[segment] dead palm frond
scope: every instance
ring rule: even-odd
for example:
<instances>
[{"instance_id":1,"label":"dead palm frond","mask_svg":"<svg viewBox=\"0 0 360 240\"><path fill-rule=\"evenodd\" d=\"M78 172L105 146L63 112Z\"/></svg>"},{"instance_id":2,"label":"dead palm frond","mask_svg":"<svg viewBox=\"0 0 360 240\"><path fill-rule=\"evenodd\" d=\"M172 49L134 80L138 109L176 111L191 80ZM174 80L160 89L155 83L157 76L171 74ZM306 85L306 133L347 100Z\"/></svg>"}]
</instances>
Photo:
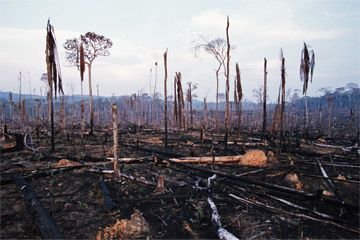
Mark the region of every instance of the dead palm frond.
<instances>
[{"instance_id":1,"label":"dead palm frond","mask_svg":"<svg viewBox=\"0 0 360 240\"><path fill-rule=\"evenodd\" d=\"M315 65L315 54L313 50L308 51L308 46L304 41L304 47L301 54L300 74L301 81L303 81L303 93L304 95L307 91L309 78L312 83L313 73L313 72ZM310 57L311 54L311 59Z\"/></svg>"},{"instance_id":2,"label":"dead palm frond","mask_svg":"<svg viewBox=\"0 0 360 240\"><path fill-rule=\"evenodd\" d=\"M242 89L241 80L240 71L238 63L236 63L236 86L238 101L241 102L243 96Z\"/></svg>"},{"instance_id":3,"label":"dead palm frond","mask_svg":"<svg viewBox=\"0 0 360 240\"><path fill-rule=\"evenodd\" d=\"M83 45L81 42L80 48L80 52L79 56L80 60L80 72L81 80L82 82L84 78L85 66L85 58Z\"/></svg>"},{"instance_id":4,"label":"dead palm frond","mask_svg":"<svg viewBox=\"0 0 360 240\"><path fill-rule=\"evenodd\" d=\"M59 57L58 58L57 48L54 30L53 26L50 24L50 20L48 20L47 26L46 47L46 59L47 67L48 83L50 88L54 87L55 97L56 99L57 95L57 91L60 93L64 94L62 86L62 79L61 75Z\"/></svg>"}]
</instances>

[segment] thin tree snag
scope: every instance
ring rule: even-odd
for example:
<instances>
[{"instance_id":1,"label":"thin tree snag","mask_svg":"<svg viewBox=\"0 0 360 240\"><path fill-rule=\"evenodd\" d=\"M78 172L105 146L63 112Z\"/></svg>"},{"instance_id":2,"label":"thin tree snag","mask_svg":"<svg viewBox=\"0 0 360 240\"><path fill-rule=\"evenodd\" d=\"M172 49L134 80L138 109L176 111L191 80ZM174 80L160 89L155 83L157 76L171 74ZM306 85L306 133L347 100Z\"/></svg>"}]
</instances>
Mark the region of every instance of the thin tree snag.
<instances>
[{"instance_id":1,"label":"thin tree snag","mask_svg":"<svg viewBox=\"0 0 360 240\"><path fill-rule=\"evenodd\" d=\"M117 108L117 104L113 104L112 107L112 114L113 132L113 145L114 157L113 164L114 176L116 180L120 175L120 171L118 167L118 150L119 152L118 145L118 117Z\"/></svg>"},{"instance_id":2,"label":"thin tree snag","mask_svg":"<svg viewBox=\"0 0 360 240\"><path fill-rule=\"evenodd\" d=\"M81 127L82 133L85 129L85 115L84 117L85 113L84 115L85 110L84 99L82 99L80 104L81 118Z\"/></svg>"},{"instance_id":3,"label":"thin tree snag","mask_svg":"<svg viewBox=\"0 0 360 240\"><path fill-rule=\"evenodd\" d=\"M242 109L242 96L243 98L242 89L241 80L240 71L238 63L236 63L236 80L235 85L236 89L235 90L234 89L236 97L235 95L236 100L235 100L237 111L238 118L237 127L237 138L239 138L240 134L241 121Z\"/></svg>"},{"instance_id":4,"label":"thin tree snag","mask_svg":"<svg viewBox=\"0 0 360 240\"><path fill-rule=\"evenodd\" d=\"M229 120L230 112L229 93L229 78L230 60L230 50L229 31L229 18L227 15L226 40L227 38L227 55L226 74L226 102L225 121L225 136L224 140L225 148L225 152L227 149L227 143L229 131Z\"/></svg>"},{"instance_id":5,"label":"thin tree snag","mask_svg":"<svg viewBox=\"0 0 360 240\"><path fill-rule=\"evenodd\" d=\"M280 117L280 140L281 144L283 142L284 134L284 120L285 102L285 85L286 81L285 74L285 58L283 57L283 53L281 49L281 92Z\"/></svg>"},{"instance_id":6,"label":"thin tree snag","mask_svg":"<svg viewBox=\"0 0 360 240\"><path fill-rule=\"evenodd\" d=\"M106 182L102 181L99 182L99 187L103 195L104 199L104 204L105 208L111 211L115 210L117 207L115 203L113 201L110 195L110 192L107 186Z\"/></svg>"},{"instance_id":7,"label":"thin tree snag","mask_svg":"<svg viewBox=\"0 0 360 240\"><path fill-rule=\"evenodd\" d=\"M163 55L164 59L164 69L165 73L164 80L164 115L165 133L165 139L164 144L166 148L168 145L168 126L167 109L167 50L166 50Z\"/></svg>"},{"instance_id":8,"label":"thin tree snag","mask_svg":"<svg viewBox=\"0 0 360 240\"><path fill-rule=\"evenodd\" d=\"M266 133L266 117L267 111L266 113L267 99L267 60L268 59L264 58L264 87L263 92L263 119L262 130L264 137Z\"/></svg>"},{"instance_id":9,"label":"thin tree snag","mask_svg":"<svg viewBox=\"0 0 360 240\"><path fill-rule=\"evenodd\" d=\"M176 79L176 75L174 78L174 112L173 116L174 114L173 118L174 124L176 127L178 124L178 110L177 95L177 90L176 85L177 87L176 81L177 83Z\"/></svg>"},{"instance_id":10,"label":"thin tree snag","mask_svg":"<svg viewBox=\"0 0 360 240\"><path fill-rule=\"evenodd\" d=\"M33 220L34 224L39 231L43 239L63 239L62 235L52 219L51 218L47 210L43 206L29 184L25 181L23 177L18 177L14 180L17 186L23 194L25 202L27 209Z\"/></svg>"},{"instance_id":11,"label":"thin tree snag","mask_svg":"<svg viewBox=\"0 0 360 240\"><path fill-rule=\"evenodd\" d=\"M91 63L86 65L88 65L88 72L89 88L90 104L90 134L93 134L94 128L94 115L93 104L92 87L91 72L91 68L92 64Z\"/></svg>"}]
</instances>

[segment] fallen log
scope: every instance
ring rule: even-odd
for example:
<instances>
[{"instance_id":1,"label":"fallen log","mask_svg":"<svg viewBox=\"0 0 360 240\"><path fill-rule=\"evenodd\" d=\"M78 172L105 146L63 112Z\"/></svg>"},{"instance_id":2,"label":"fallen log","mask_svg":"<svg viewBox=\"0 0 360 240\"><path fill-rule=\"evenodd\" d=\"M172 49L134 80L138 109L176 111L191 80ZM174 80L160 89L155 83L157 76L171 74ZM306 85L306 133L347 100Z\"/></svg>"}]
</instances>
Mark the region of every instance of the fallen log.
<instances>
[{"instance_id":1,"label":"fallen log","mask_svg":"<svg viewBox=\"0 0 360 240\"><path fill-rule=\"evenodd\" d=\"M18 187L24 196L25 203L28 211L32 218L34 224L39 231L43 239L63 239L62 235L47 211L39 200L29 184L25 180L22 176L15 178L15 182Z\"/></svg>"},{"instance_id":2,"label":"fallen log","mask_svg":"<svg viewBox=\"0 0 360 240\"><path fill-rule=\"evenodd\" d=\"M240 184L244 184L263 187L263 188L280 192L299 196L303 197L307 199L316 200L320 200L326 203L332 204L350 209L354 211L359 211L359 205L354 205L340 200L325 196L319 196L315 194L309 193L302 191L298 191L294 189L278 185L260 181L253 179L245 177L232 175L224 173L220 171L212 170L210 169L200 168L177 162L173 162L173 163L186 168L202 172L209 174L216 174L219 176L227 178L226 182L227 181L231 182L231 183L236 185Z\"/></svg>"},{"instance_id":3,"label":"fallen log","mask_svg":"<svg viewBox=\"0 0 360 240\"><path fill-rule=\"evenodd\" d=\"M220 156L210 157L204 156L206 157L196 157L176 158L170 158L169 160L173 162L188 163L192 163L205 164L210 163L208 164L216 163L214 164L231 163L238 162L241 160L241 156Z\"/></svg>"},{"instance_id":4,"label":"fallen log","mask_svg":"<svg viewBox=\"0 0 360 240\"><path fill-rule=\"evenodd\" d=\"M271 162L269 158L267 157L263 151L259 150L250 150L243 155L227 156L217 156L211 157L213 156L197 157L175 158L170 158L171 162L186 163L211 164L237 163L243 166L248 166L261 167L267 165Z\"/></svg>"},{"instance_id":5,"label":"fallen log","mask_svg":"<svg viewBox=\"0 0 360 240\"><path fill-rule=\"evenodd\" d=\"M72 166L56 168L49 168L37 170L32 170L28 172L23 172L20 174L26 174L22 177L27 180L31 179L35 179L45 177L52 175L64 173L70 171L77 169L79 169L88 166L82 165L78 165L80 166ZM3 176L0 176L0 183L1 187L3 185L12 184L15 180L16 179L12 176L19 174L20 173L11 173L11 177L10 177L3 179ZM28 174L25 173L30 173Z\"/></svg>"},{"instance_id":6,"label":"fallen log","mask_svg":"<svg viewBox=\"0 0 360 240\"><path fill-rule=\"evenodd\" d=\"M320 162L320 161L317 160L317 163L321 172L321 173L326 180L328 184L327 183L328 187L328 190L330 190L331 194L335 195L336 191L336 187L335 186L329 178L329 177L327 173L323 167L322 166Z\"/></svg>"},{"instance_id":7,"label":"fallen log","mask_svg":"<svg viewBox=\"0 0 360 240\"><path fill-rule=\"evenodd\" d=\"M354 229L329 220L321 219L310 216L300 213L301 214L291 212L277 208L274 207L267 204L265 204L253 199L252 200L240 197L233 194L229 194L229 197L243 203L251 205L262 208L268 210L272 212L289 215L289 216L293 216L304 219L310 220L321 223L327 225L331 225L350 231L354 233L359 234L360 232L358 229Z\"/></svg>"},{"instance_id":8,"label":"fallen log","mask_svg":"<svg viewBox=\"0 0 360 240\"><path fill-rule=\"evenodd\" d=\"M98 185L103 195L104 199L104 204L105 208L111 211L115 210L117 207L115 203L113 201L110 195L110 192L108 188L106 183L104 181L100 181Z\"/></svg>"},{"instance_id":9,"label":"fallen log","mask_svg":"<svg viewBox=\"0 0 360 240\"><path fill-rule=\"evenodd\" d=\"M215 204L210 196L208 196L207 201L209 205L212 215L211 219L214 226L217 232L219 239L228 240L237 240L238 238L224 228L220 220L220 216L218 212L217 208ZM211 193L211 185L212 181L216 179L216 174L214 174L214 175L208 178L207 183L208 192Z\"/></svg>"},{"instance_id":10,"label":"fallen log","mask_svg":"<svg viewBox=\"0 0 360 240\"><path fill-rule=\"evenodd\" d=\"M314 145L320 147L324 148L328 148L339 149L345 152L349 152L353 150L354 149L359 149L359 147L358 146L354 146L346 147L334 145L324 144L318 143L314 143Z\"/></svg>"},{"instance_id":11,"label":"fallen log","mask_svg":"<svg viewBox=\"0 0 360 240\"><path fill-rule=\"evenodd\" d=\"M131 175L125 173L121 173L120 176L120 178L124 178L141 183L146 185L153 186L157 186L157 184L142 177L135 177ZM114 172L114 170L104 170L92 168L92 169L87 170L90 172L102 174L107 175L112 175Z\"/></svg>"}]
</instances>

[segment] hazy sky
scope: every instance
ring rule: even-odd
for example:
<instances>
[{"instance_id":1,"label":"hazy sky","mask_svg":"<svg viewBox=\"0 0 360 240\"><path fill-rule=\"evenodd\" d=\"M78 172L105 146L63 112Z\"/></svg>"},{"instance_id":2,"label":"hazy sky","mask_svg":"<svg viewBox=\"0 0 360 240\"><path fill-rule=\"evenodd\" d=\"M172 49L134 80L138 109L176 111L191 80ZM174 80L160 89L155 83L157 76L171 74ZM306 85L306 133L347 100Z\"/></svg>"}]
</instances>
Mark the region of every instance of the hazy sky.
<instances>
[{"instance_id":1,"label":"hazy sky","mask_svg":"<svg viewBox=\"0 0 360 240\"><path fill-rule=\"evenodd\" d=\"M19 83L18 79L19 71L24 72L26 77L23 92L29 92L28 75L33 89L38 93L41 86L44 94L44 84L39 80L42 73L46 72L45 56L44 52L45 46L46 24L49 17L55 28L66 94L76 93L80 93L80 78L76 68L68 66L65 62L63 44L67 38L77 37L91 30L114 40L110 56L96 58L93 68L93 86L100 85L100 95L118 95L135 93L140 90L149 92L150 67L154 69L154 62L159 62L157 89L162 94L164 73L162 53L168 48L169 86L170 96L172 92L172 84L175 71L181 71L183 78L183 86L187 82L199 83L196 92L200 99L207 96L210 101L214 99L216 90L215 71L217 64L214 58L205 54L194 57L193 45L200 33L210 39L217 37L225 38L226 14L230 16L230 42L237 47L231 53L231 89L235 71L235 63L239 62L245 98L253 99L253 89L261 87L263 80L263 58L268 57L268 82L270 98L274 101L280 80L280 67L279 52L282 47L286 58L287 80L287 88L302 89L302 83L299 76L300 55L304 40L314 49L316 56L316 65L313 82L309 87L309 95L319 94L318 89L327 86L334 88L344 86L351 81L359 84L360 74L360 0L322 1L317 0L285 1L266 0L262 1L211 0L186 0L176 1L166 0L101 1L63 0L59 1L41 0L0 0L0 90L18 91ZM223 77L219 89L224 92L225 81ZM87 93L87 78L84 87ZM152 79L154 87L154 73Z\"/></svg>"}]
</instances>

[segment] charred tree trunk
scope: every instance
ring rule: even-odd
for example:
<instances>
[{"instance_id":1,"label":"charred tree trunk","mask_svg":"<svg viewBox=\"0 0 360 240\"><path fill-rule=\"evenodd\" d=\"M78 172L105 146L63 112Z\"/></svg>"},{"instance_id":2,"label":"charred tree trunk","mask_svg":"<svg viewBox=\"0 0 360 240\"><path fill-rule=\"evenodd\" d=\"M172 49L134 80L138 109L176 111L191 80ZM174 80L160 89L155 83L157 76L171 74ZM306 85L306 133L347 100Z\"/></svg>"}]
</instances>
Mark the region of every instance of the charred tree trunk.
<instances>
[{"instance_id":1,"label":"charred tree trunk","mask_svg":"<svg viewBox=\"0 0 360 240\"><path fill-rule=\"evenodd\" d=\"M118 142L118 117L117 108L117 104L113 104L112 107L112 115L113 133L113 143L114 159L113 166L115 180L116 179L120 177L120 172L118 166L118 150L119 152L118 145L119 147Z\"/></svg>"},{"instance_id":2,"label":"charred tree trunk","mask_svg":"<svg viewBox=\"0 0 360 240\"><path fill-rule=\"evenodd\" d=\"M63 96L61 96L61 100L60 113L60 119L62 131L65 132L66 126L66 121L65 106L65 97Z\"/></svg>"},{"instance_id":3,"label":"charred tree trunk","mask_svg":"<svg viewBox=\"0 0 360 240\"><path fill-rule=\"evenodd\" d=\"M85 118L84 114L85 110L84 100L82 98L80 105L81 103L80 107L81 115L81 130L84 131L85 129Z\"/></svg>"},{"instance_id":4,"label":"charred tree trunk","mask_svg":"<svg viewBox=\"0 0 360 240\"><path fill-rule=\"evenodd\" d=\"M29 184L25 181L23 177L19 177L14 180L16 184L21 191L24 196L24 198L27 209L31 216L36 227L39 231L43 239L61 239L63 238L59 230L50 216L47 210L43 206L39 200Z\"/></svg>"},{"instance_id":5,"label":"charred tree trunk","mask_svg":"<svg viewBox=\"0 0 360 240\"><path fill-rule=\"evenodd\" d=\"M190 113L190 123L192 127L193 123L193 117L192 102L192 84L191 82L187 83L189 84L189 90L188 94L189 92L188 96L189 94L188 98L189 96Z\"/></svg>"},{"instance_id":6,"label":"charred tree trunk","mask_svg":"<svg viewBox=\"0 0 360 240\"><path fill-rule=\"evenodd\" d=\"M177 94L176 81L176 77L175 75L174 82L174 125L177 126L178 124L178 109Z\"/></svg>"},{"instance_id":7,"label":"charred tree trunk","mask_svg":"<svg viewBox=\"0 0 360 240\"><path fill-rule=\"evenodd\" d=\"M229 115L230 111L229 100L229 77L230 59L230 50L229 31L229 17L227 17L226 37L227 41L227 55L226 74L226 102L225 121L225 136L224 140L225 146L225 152L227 149L227 145L229 130Z\"/></svg>"},{"instance_id":8,"label":"charred tree trunk","mask_svg":"<svg viewBox=\"0 0 360 240\"><path fill-rule=\"evenodd\" d=\"M91 71L91 64L92 63L88 64L88 72L89 84L89 88L90 104L90 134L93 134L94 120L94 116L93 103L92 88Z\"/></svg>"},{"instance_id":9,"label":"charred tree trunk","mask_svg":"<svg viewBox=\"0 0 360 240\"><path fill-rule=\"evenodd\" d=\"M236 75L235 90L234 90L236 94L235 93L236 102L235 100L237 112L238 117L237 128L237 138L239 138L240 134L241 125L242 109L242 98L243 96L242 91L241 78L240 71L238 63L236 63Z\"/></svg>"},{"instance_id":10,"label":"charred tree trunk","mask_svg":"<svg viewBox=\"0 0 360 240\"><path fill-rule=\"evenodd\" d=\"M266 113L267 101L267 60L268 59L264 58L264 87L263 92L263 117L262 132L264 137L266 134L266 119L267 111Z\"/></svg>"},{"instance_id":11,"label":"charred tree trunk","mask_svg":"<svg viewBox=\"0 0 360 240\"><path fill-rule=\"evenodd\" d=\"M284 137L284 120L285 102L285 65L285 59L286 58L282 57L281 72L281 102L280 119L280 142L282 142Z\"/></svg>"},{"instance_id":12,"label":"charred tree trunk","mask_svg":"<svg viewBox=\"0 0 360 240\"><path fill-rule=\"evenodd\" d=\"M117 207L115 203L113 201L110 195L110 192L107 186L106 182L102 181L99 182L99 187L103 195L104 199L104 207L109 210L112 211L116 209Z\"/></svg>"},{"instance_id":13,"label":"charred tree trunk","mask_svg":"<svg viewBox=\"0 0 360 240\"><path fill-rule=\"evenodd\" d=\"M54 114L53 97L53 88L51 84L50 87L50 91L49 95L50 105L50 113L51 129L51 147L52 151L55 151L55 138L54 121Z\"/></svg>"},{"instance_id":14,"label":"charred tree trunk","mask_svg":"<svg viewBox=\"0 0 360 240\"><path fill-rule=\"evenodd\" d=\"M208 117L207 106L207 102L205 97L204 99L204 127L206 130L208 123Z\"/></svg>"},{"instance_id":15,"label":"charred tree trunk","mask_svg":"<svg viewBox=\"0 0 360 240\"><path fill-rule=\"evenodd\" d=\"M165 134L165 139L164 143L166 148L168 144L168 126L167 109L167 49L163 55L164 59L164 69L165 73L164 80L164 116Z\"/></svg>"},{"instance_id":16,"label":"charred tree trunk","mask_svg":"<svg viewBox=\"0 0 360 240\"><path fill-rule=\"evenodd\" d=\"M216 71L216 110L215 123L215 127L217 133L219 130L219 117L218 106L219 90L219 72L221 68L221 63L220 65Z\"/></svg>"}]
</instances>

